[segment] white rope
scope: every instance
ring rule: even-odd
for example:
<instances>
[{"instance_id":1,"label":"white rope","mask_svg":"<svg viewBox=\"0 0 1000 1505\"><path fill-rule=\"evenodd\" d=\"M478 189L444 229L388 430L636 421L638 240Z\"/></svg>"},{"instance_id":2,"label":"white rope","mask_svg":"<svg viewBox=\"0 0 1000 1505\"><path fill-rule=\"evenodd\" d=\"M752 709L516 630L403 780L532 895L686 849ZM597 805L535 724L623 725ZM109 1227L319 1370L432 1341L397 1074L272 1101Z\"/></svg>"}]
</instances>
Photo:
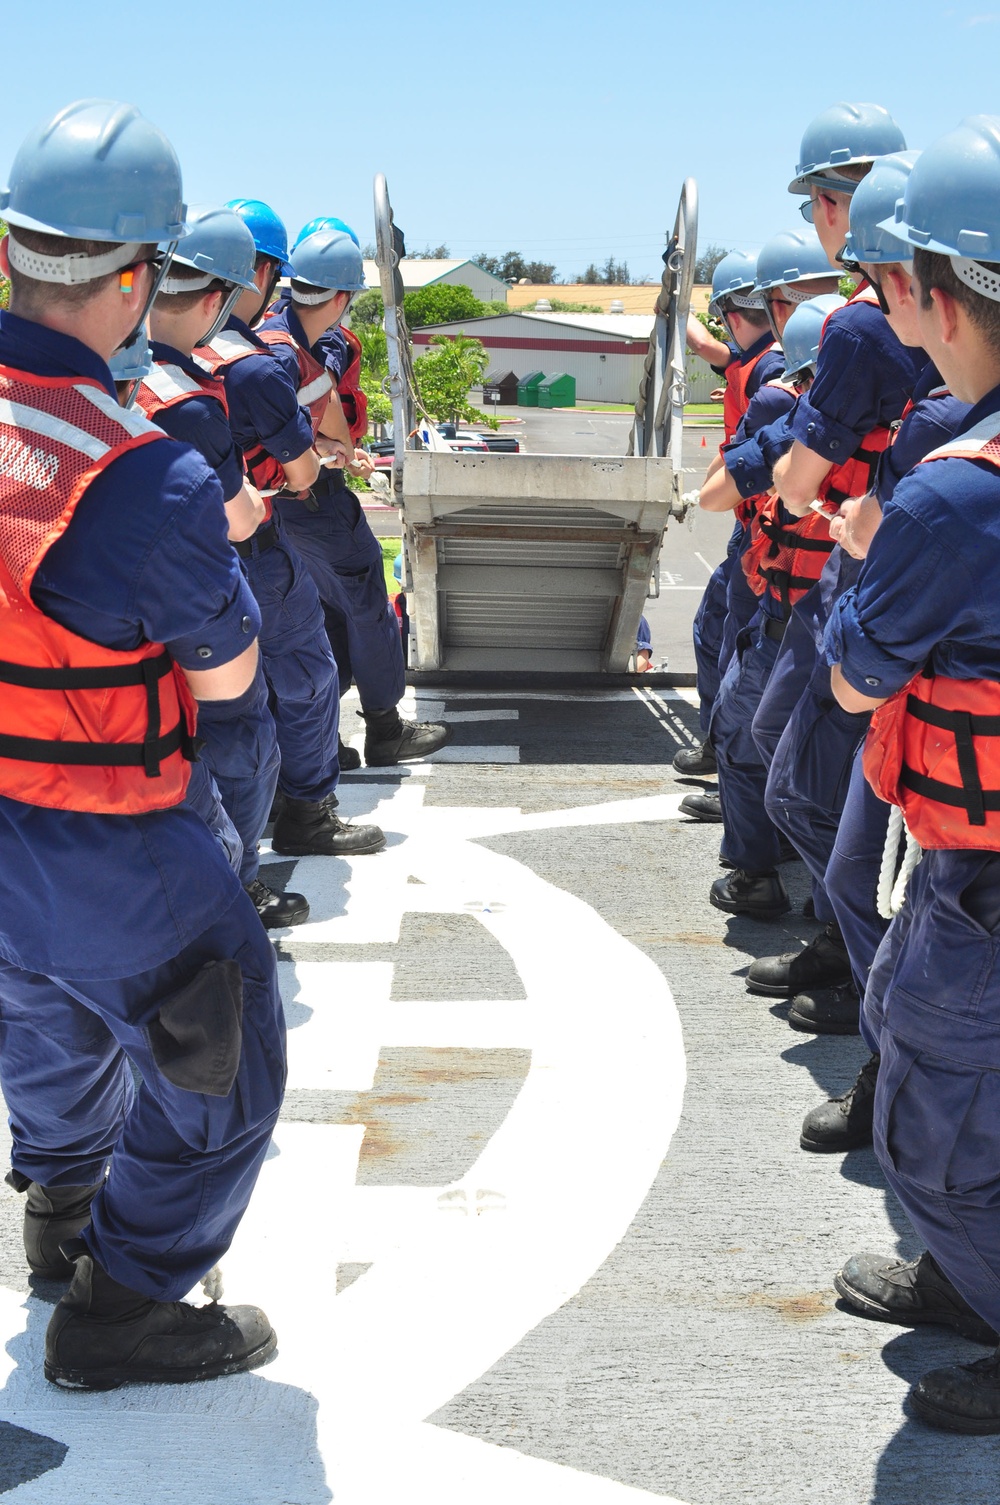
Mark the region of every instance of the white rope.
<instances>
[{"instance_id":1,"label":"white rope","mask_svg":"<svg viewBox=\"0 0 1000 1505\"><path fill-rule=\"evenodd\" d=\"M886 919L892 919L902 908L909 879L922 857L922 849L906 828L902 810L893 804L890 812L877 889L877 906L879 914ZM901 836L906 838L902 862L897 875L896 869Z\"/></svg>"},{"instance_id":2,"label":"white rope","mask_svg":"<svg viewBox=\"0 0 1000 1505\"><path fill-rule=\"evenodd\" d=\"M201 1284L209 1301L216 1304L222 1297L224 1289L221 1267L216 1265L201 1279Z\"/></svg>"}]
</instances>

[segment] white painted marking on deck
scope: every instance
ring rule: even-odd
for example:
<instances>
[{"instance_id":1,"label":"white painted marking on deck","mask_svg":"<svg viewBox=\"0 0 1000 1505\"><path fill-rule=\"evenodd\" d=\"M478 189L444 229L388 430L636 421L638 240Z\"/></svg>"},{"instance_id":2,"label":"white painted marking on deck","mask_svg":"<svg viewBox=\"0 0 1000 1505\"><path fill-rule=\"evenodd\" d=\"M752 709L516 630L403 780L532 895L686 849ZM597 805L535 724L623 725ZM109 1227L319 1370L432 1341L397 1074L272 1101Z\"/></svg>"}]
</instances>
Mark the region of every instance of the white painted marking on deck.
<instances>
[{"instance_id":1,"label":"white painted marking on deck","mask_svg":"<svg viewBox=\"0 0 1000 1505\"><path fill-rule=\"evenodd\" d=\"M426 1421L578 1291L620 1241L652 1183L679 1118L685 1078L680 1026L668 985L656 966L580 900L473 840L484 832L660 818L668 801L642 800L525 816L520 812L423 808L421 785L398 785L373 813L385 828L409 838L373 860L305 859L295 874L322 918L295 931L303 940L395 938L406 910L471 913L512 956L527 995L522 1002L389 1003L386 964L283 963L283 991L292 1029L290 1086L359 1091L371 1084L380 1045L420 1041L458 1047L509 1045L531 1052L531 1069L505 1120L461 1182L437 1189L354 1185L364 1126L282 1122L246 1218L223 1265L227 1301L259 1301L275 1323L280 1343L277 1359L257 1374L192 1387L141 1387L92 1396L56 1392L41 1378L42 1341L50 1307L0 1289L0 1336L7 1344L0 1417L69 1444L64 1465L17 1490L25 1505L195 1505L389 1505L510 1505L617 1505L667 1499L435 1427ZM372 1262L365 1275L332 1300L336 1263Z\"/></svg>"}]
</instances>

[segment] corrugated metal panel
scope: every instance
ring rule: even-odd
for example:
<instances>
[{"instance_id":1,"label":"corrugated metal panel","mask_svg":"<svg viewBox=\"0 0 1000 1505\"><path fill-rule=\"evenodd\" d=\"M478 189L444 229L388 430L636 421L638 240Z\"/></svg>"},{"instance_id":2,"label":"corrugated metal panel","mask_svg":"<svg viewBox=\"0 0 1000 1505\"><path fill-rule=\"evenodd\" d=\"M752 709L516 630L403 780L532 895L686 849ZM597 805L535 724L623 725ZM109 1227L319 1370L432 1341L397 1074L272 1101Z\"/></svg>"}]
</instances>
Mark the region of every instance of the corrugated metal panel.
<instances>
[{"instance_id":1,"label":"corrugated metal panel","mask_svg":"<svg viewBox=\"0 0 1000 1505\"><path fill-rule=\"evenodd\" d=\"M614 569L620 566L622 549L617 545L567 540L559 545L556 559L551 542L538 542L515 540L493 540L448 538L438 540L438 559L440 564L454 564L540 566L551 569L572 568Z\"/></svg>"},{"instance_id":2,"label":"corrugated metal panel","mask_svg":"<svg viewBox=\"0 0 1000 1505\"><path fill-rule=\"evenodd\" d=\"M586 600L514 597L480 594L448 593L441 596L441 620L445 647L471 647L598 650L603 646L609 625L613 601L599 598Z\"/></svg>"}]
</instances>

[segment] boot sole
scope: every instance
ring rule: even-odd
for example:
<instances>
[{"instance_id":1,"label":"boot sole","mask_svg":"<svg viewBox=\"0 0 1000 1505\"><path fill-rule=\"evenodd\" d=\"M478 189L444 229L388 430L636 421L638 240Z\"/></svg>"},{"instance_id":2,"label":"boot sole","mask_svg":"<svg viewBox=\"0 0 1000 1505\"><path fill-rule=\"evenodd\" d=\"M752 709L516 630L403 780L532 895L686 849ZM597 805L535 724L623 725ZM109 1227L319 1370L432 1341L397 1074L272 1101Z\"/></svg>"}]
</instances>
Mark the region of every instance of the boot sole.
<instances>
[{"instance_id":1,"label":"boot sole","mask_svg":"<svg viewBox=\"0 0 1000 1505\"><path fill-rule=\"evenodd\" d=\"M789 1026L799 1032L823 1035L856 1036L860 1034L860 1027L857 1021L853 1023L846 1021L825 1021L812 1020L790 1009L787 1019Z\"/></svg>"},{"instance_id":2,"label":"boot sole","mask_svg":"<svg viewBox=\"0 0 1000 1505\"><path fill-rule=\"evenodd\" d=\"M713 814L701 813L690 810L686 810L680 809L679 813L698 823L707 823L722 824L722 818L721 814L717 815Z\"/></svg>"},{"instance_id":3,"label":"boot sole","mask_svg":"<svg viewBox=\"0 0 1000 1505\"><path fill-rule=\"evenodd\" d=\"M851 981L850 975L833 981L825 981L799 982L795 984L770 984L759 982L749 976L745 980L746 989L749 993L776 998L793 998L801 993L809 991L831 990L843 986Z\"/></svg>"},{"instance_id":4,"label":"boot sole","mask_svg":"<svg viewBox=\"0 0 1000 1505\"><path fill-rule=\"evenodd\" d=\"M964 1416L939 1408L919 1395L915 1388L910 1391L908 1399L916 1415L926 1423L943 1430L970 1435L984 1436L1000 1433L1000 1416L993 1419L980 1419Z\"/></svg>"},{"instance_id":5,"label":"boot sole","mask_svg":"<svg viewBox=\"0 0 1000 1505\"><path fill-rule=\"evenodd\" d=\"M710 893L710 901L712 905L721 911L738 916L744 916L764 921L776 920L789 912L791 907L788 902L780 907L767 908L725 904Z\"/></svg>"},{"instance_id":6,"label":"boot sole","mask_svg":"<svg viewBox=\"0 0 1000 1505\"><path fill-rule=\"evenodd\" d=\"M374 854L382 851L386 845L384 834L379 841L344 849L335 849L321 848L303 844L288 844L276 845L272 842L272 850L282 856L324 856L349 857Z\"/></svg>"},{"instance_id":7,"label":"boot sole","mask_svg":"<svg viewBox=\"0 0 1000 1505\"><path fill-rule=\"evenodd\" d=\"M44 1366L45 1379L60 1388L79 1390L108 1391L129 1384L170 1384L191 1383L249 1371L261 1366L276 1349L277 1340L273 1329L267 1339L258 1348L243 1356L192 1369L188 1368L175 1369L132 1367L128 1366L108 1369L86 1370L63 1368L46 1360Z\"/></svg>"},{"instance_id":8,"label":"boot sole","mask_svg":"<svg viewBox=\"0 0 1000 1505\"><path fill-rule=\"evenodd\" d=\"M800 1147L805 1151L820 1153L843 1153L858 1148L873 1146L873 1135L870 1130L864 1138L856 1137L835 1142L810 1140L804 1134L800 1136Z\"/></svg>"},{"instance_id":9,"label":"boot sole","mask_svg":"<svg viewBox=\"0 0 1000 1505\"><path fill-rule=\"evenodd\" d=\"M848 1285L841 1270L834 1277L834 1288L854 1314L872 1320L909 1328L926 1325L948 1327L964 1337L988 1347L995 1347L998 1341L997 1336L987 1325L942 1312L913 1312L906 1314L896 1313Z\"/></svg>"},{"instance_id":10,"label":"boot sole","mask_svg":"<svg viewBox=\"0 0 1000 1505\"><path fill-rule=\"evenodd\" d=\"M304 922L310 915L310 906L306 904L292 912L289 916L280 919L274 918L268 918L263 915L260 916L265 929L272 929L287 928Z\"/></svg>"}]
</instances>

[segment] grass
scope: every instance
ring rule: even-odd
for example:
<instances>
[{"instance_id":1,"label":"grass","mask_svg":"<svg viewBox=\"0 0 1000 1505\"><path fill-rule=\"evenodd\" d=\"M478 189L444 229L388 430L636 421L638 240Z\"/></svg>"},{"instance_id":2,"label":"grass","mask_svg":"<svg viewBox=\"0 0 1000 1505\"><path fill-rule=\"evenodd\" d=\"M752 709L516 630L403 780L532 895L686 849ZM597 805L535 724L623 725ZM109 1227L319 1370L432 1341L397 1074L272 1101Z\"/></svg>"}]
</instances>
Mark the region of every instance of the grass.
<instances>
[{"instance_id":1,"label":"grass","mask_svg":"<svg viewBox=\"0 0 1000 1505\"><path fill-rule=\"evenodd\" d=\"M395 560L402 550L402 538L394 537L380 539L384 573L387 589L390 593L394 593L400 588L394 573L394 566Z\"/></svg>"}]
</instances>

